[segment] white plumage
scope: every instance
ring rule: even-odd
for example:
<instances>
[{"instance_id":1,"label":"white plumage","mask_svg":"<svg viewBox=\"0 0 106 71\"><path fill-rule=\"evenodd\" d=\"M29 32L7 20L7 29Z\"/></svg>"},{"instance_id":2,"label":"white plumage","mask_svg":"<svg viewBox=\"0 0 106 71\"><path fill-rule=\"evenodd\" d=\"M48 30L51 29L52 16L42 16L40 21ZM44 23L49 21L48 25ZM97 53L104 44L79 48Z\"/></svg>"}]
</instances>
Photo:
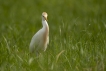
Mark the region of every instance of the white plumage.
<instances>
[{"instance_id":1,"label":"white plumage","mask_svg":"<svg viewBox=\"0 0 106 71\"><path fill-rule=\"evenodd\" d=\"M47 16L48 16L46 12L43 12L42 15L42 23L43 27L32 37L29 48L30 52L36 52L37 56L41 51L45 51L47 47L47 46L49 43L49 27L47 21Z\"/></svg>"}]
</instances>

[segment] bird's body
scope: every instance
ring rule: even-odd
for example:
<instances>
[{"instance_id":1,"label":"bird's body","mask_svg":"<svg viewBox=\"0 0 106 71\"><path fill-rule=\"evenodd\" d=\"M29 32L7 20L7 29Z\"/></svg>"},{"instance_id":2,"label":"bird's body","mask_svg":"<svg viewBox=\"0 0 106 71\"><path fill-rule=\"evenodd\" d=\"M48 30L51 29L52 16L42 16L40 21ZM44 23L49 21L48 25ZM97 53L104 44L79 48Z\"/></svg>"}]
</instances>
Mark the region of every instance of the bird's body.
<instances>
[{"instance_id":1,"label":"bird's body","mask_svg":"<svg viewBox=\"0 0 106 71\"><path fill-rule=\"evenodd\" d=\"M44 12L42 14L42 23L43 27L32 37L29 48L30 52L36 52L37 54L41 52L41 51L45 51L49 42L49 28L48 24L46 20L47 20L47 14L48 13Z\"/></svg>"}]
</instances>

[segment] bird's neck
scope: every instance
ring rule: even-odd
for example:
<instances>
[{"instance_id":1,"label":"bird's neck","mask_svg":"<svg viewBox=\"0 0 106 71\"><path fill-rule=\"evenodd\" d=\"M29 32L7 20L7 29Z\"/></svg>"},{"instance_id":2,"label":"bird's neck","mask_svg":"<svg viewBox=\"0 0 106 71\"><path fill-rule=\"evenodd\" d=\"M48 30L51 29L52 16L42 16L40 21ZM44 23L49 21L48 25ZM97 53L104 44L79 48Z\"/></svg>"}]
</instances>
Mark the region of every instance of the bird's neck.
<instances>
[{"instance_id":1,"label":"bird's neck","mask_svg":"<svg viewBox=\"0 0 106 71\"><path fill-rule=\"evenodd\" d=\"M47 21L46 20L42 20L43 29L44 28L48 28L49 27Z\"/></svg>"}]
</instances>

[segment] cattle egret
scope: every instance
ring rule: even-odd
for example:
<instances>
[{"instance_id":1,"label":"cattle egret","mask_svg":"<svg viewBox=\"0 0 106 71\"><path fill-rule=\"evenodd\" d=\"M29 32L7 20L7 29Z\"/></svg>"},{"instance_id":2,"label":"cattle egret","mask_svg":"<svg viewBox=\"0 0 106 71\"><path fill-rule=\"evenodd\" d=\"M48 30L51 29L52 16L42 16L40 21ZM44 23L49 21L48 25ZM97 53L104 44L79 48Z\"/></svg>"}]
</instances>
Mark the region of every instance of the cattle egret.
<instances>
[{"instance_id":1,"label":"cattle egret","mask_svg":"<svg viewBox=\"0 0 106 71\"><path fill-rule=\"evenodd\" d=\"M47 21L47 16L48 16L46 12L43 12L42 15L42 23L43 27L33 36L30 43L29 50L31 53L34 52L36 53L37 56L41 51L46 51L47 47L47 46L49 43L49 27Z\"/></svg>"}]
</instances>

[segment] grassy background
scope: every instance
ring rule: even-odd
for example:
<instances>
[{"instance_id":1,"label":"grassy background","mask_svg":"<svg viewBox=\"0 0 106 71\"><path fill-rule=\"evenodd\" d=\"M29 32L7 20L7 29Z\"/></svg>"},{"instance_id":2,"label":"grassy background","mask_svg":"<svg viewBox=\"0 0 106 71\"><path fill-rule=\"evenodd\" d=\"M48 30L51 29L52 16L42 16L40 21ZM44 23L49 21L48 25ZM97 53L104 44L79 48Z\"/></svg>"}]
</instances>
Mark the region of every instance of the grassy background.
<instances>
[{"instance_id":1,"label":"grassy background","mask_svg":"<svg viewBox=\"0 0 106 71\"><path fill-rule=\"evenodd\" d=\"M51 0L53 1L47 0L0 0L0 71L106 71L106 0ZM30 57L29 54L29 44L32 37L41 27L42 26L41 21L41 13L45 10L48 14L48 20L50 31L50 43L47 50L37 59L35 59L29 66L28 62Z\"/></svg>"}]
</instances>

